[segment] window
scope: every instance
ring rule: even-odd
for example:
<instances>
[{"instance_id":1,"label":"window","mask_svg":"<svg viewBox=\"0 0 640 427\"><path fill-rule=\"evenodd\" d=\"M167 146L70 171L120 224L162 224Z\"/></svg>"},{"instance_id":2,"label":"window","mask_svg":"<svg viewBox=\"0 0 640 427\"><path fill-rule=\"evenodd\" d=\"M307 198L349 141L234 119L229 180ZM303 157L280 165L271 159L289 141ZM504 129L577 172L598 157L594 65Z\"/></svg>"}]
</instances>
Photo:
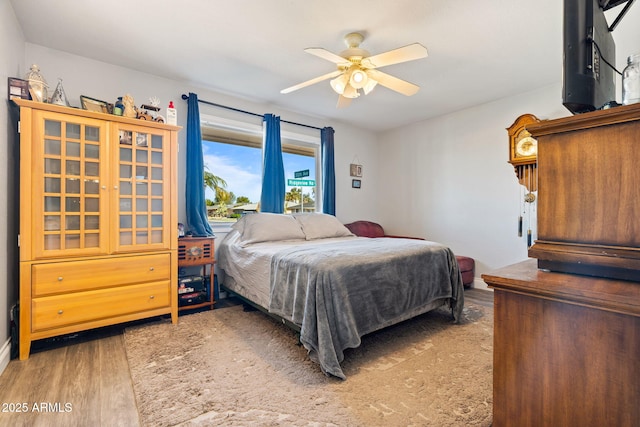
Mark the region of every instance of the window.
<instances>
[{"instance_id":1,"label":"window","mask_svg":"<svg viewBox=\"0 0 640 427\"><path fill-rule=\"evenodd\" d=\"M258 125L234 122L232 127L229 121L216 118L207 117L202 120L203 153L205 168L205 182L217 189L205 188L205 195L210 223L232 222L242 215L257 211L260 199L262 171L262 124ZM320 172L319 164L320 137L298 134L281 129L285 180L296 180L286 187L286 199L285 213L318 211Z\"/></svg>"}]
</instances>

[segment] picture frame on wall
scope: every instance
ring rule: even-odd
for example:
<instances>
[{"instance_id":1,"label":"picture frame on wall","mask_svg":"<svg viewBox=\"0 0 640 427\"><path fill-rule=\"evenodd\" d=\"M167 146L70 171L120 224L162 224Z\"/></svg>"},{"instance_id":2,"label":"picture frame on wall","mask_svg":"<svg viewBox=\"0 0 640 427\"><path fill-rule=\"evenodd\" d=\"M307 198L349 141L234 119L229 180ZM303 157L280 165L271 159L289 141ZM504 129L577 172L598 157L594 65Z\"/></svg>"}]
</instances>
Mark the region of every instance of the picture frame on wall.
<instances>
[{"instance_id":1,"label":"picture frame on wall","mask_svg":"<svg viewBox=\"0 0 640 427\"><path fill-rule=\"evenodd\" d=\"M81 108L85 110L104 113L109 114L109 106L107 102L99 100L82 95L80 97L81 104Z\"/></svg>"},{"instance_id":2,"label":"picture frame on wall","mask_svg":"<svg viewBox=\"0 0 640 427\"><path fill-rule=\"evenodd\" d=\"M357 179L353 179L352 182L352 188L360 189L361 187L361 180Z\"/></svg>"},{"instance_id":3,"label":"picture frame on wall","mask_svg":"<svg viewBox=\"0 0 640 427\"><path fill-rule=\"evenodd\" d=\"M354 164L350 164L350 176L355 177L361 177L362 175L362 165Z\"/></svg>"}]
</instances>

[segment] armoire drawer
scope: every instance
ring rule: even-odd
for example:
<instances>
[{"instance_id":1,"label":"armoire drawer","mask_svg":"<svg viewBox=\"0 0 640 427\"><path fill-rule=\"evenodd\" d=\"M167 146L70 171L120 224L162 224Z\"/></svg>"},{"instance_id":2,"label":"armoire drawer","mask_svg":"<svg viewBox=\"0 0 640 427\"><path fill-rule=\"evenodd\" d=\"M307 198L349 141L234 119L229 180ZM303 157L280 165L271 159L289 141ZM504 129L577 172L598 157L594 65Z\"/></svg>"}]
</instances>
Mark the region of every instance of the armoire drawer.
<instances>
[{"instance_id":1,"label":"armoire drawer","mask_svg":"<svg viewBox=\"0 0 640 427\"><path fill-rule=\"evenodd\" d=\"M142 255L138 256L96 259L77 261L37 264L32 266L32 297L104 288L129 284L155 282L170 279L170 254Z\"/></svg>"},{"instance_id":2,"label":"armoire drawer","mask_svg":"<svg viewBox=\"0 0 640 427\"><path fill-rule=\"evenodd\" d=\"M34 298L32 302L32 332L40 331L59 327L134 313L147 311L170 306L171 297L170 290L170 280L159 282L125 286L108 289L103 289L72 293L65 295L57 295Z\"/></svg>"}]
</instances>

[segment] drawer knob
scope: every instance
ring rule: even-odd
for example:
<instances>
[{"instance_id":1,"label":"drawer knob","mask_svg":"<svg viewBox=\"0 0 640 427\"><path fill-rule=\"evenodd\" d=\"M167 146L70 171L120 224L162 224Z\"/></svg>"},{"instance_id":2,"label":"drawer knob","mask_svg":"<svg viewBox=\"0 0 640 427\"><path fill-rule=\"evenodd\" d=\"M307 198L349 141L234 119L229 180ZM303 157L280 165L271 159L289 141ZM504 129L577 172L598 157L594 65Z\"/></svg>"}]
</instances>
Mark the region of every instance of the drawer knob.
<instances>
[{"instance_id":1,"label":"drawer knob","mask_svg":"<svg viewBox=\"0 0 640 427\"><path fill-rule=\"evenodd\" d=\"M156 296L152 295L151 294L150 299L154 299L155 297Z\"/></svg>"},{"instance_id":2,"label":"drawer knob","mask_svg":"<svg viewBox=\"0 0 640 427\"><path fill-rule=\"evenodd\" d=\"M62 281L63 279L62 275L61 277L60 275L57 279L58 281Z\"/></svg>"},{"instance_id":3,"label":"drawer knob","mask_svg":"<svg viewBox=\"0 0 640 427\"><path fill-rule=\"evenodd\" d=\"M63 314L63 310L61 308L59 311L58 309L58 314Z\"/></svg>"},{"instance_id":4,"label":"drawer knob","mask_svg":"<svg viewBox=\"0 0 640 427\"><path fill-rule=\"evenodd\" d=\"M154 267L150 267L150 271L154 271L156 269Z\"/></svg>"}]
</instances>

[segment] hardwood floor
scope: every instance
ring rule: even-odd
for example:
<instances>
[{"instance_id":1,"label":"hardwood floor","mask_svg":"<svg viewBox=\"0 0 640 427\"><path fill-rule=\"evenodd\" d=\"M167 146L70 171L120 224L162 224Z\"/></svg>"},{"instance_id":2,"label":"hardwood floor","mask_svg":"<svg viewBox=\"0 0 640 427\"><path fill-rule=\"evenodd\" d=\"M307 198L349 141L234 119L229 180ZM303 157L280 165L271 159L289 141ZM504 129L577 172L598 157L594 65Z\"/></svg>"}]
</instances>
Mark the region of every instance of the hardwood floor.
<instances>
[{"instance_id":1,"label":"hardwood floor","mask_svg":"<svg viewBox=\"0 0 640 427\"><path fill-rule=\"evenodd\" d=\"M125 352L122 329L111 328L107 330L101 330L85 336L58 343L50 343L50 348L36 349L26 361L12 360L0 377L0 425L25 426L139 426L138 415Z\"/></svg>"},{"instance_id":2,"label":"hardwood floor","mask_svg":"<svg viewBox=\"0 0 640 427\"><path fill-rule=\"evenodd\" d=\"M493 290L470 288L472 289L465 289L465 301L471 302L487 307L493 307Z\"/></svg>"},{"instance_id":3,"label":"hardwood floor","mask_svg":"<svg viewBox=\"0 0 640 427\"><path fill-rule=\"evenodd\" d=\"M140 425L125 349L123 335L124 325L118 325L51 340L33 343L30 359L22 361L12 360L0 377L0 426L44 426L48 427L91 426L119 426L134 427ZM493 307L493 292L479 289L466 289L465 301ZM238 303L230 300L218 301L216 308Z\"/></svg>"}]
</instances>

